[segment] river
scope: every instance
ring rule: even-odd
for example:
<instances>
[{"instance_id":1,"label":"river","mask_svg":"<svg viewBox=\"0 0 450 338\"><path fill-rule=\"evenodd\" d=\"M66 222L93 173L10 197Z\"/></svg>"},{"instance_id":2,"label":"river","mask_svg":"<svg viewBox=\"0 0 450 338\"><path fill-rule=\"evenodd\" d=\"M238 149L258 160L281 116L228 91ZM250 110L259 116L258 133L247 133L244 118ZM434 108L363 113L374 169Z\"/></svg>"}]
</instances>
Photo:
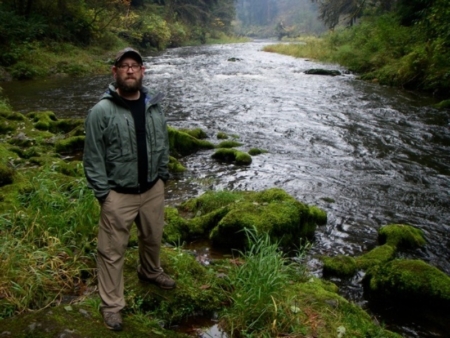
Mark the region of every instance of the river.
<instances>
[{"instance_id":1,"label":"river","mask_svg":"<svg viewBox=\"0 0 450 338\"><path fill-rule=\"evenodd\" d=\"M275 187L282 188L299 200L326 209L329 223L318 230L311 254L336 254L359 255L376 246L377 230L383 225L395 223L409 224L424 230L427 246L404 256L425 260L450 275L450 112L432 109L433 99L421 95L362 81L338 65L320 64L313 61L264 52L262 48L269 41L255 41L248 43L178 48L144 58L147 68L144 83L167 94L164 106L170 125L179 128L202 128L215 143L218 131L237 136L243 146L239 149L261 148L269 152L253 157L252 165L244 167L220 164L211 159L212 150L202 151L181 160L188 171L175 177L168 187L167 200L171 205L210 189L260 190ZM59 118L82 117L104 91L112 76L97 76L88 78L58 78L0 84L14 109L25 113L34 110L53 110ZM445 333L417 319L382 318L387 325L407 337L444 337ZM365 306L360 288L344 283L342 293ZM304 71L313 68L323 68L342 71L342 76L306 75ZM312 271L318 262L311 260Z\"/></svg>"}]
</instances>

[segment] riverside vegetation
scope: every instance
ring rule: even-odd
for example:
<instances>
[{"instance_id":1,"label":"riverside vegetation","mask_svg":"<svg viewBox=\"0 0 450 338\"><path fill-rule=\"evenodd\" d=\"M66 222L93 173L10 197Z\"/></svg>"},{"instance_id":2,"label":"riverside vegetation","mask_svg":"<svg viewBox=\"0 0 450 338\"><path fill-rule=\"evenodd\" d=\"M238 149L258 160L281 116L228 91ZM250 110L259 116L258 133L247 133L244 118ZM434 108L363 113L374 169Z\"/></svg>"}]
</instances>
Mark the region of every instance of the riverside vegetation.
<instances>
[{"instance_id":1,"label":"riverside vegetation","mask_svg":"<svg viewBox=\"0 0 450 338\"><path fill-rule=\"evenodd\" d=\"M220 327L231 337L274 337L279 336L302 337L400 337L373 320L362 308L339 295L337 285L309 275L304 263L305 254L316 228L328 220L325 211L298 201L281 189L273 188L261 192L213 191L166 208L165 246L162 251L162 265L177 281L177 289L170 291L161 290L154 286L142 285L135 276L138 262L137 237L134 227L126 255L125 278L127 306L124 317L124 331L117 335L123 337L182 337L187 335L170 329L195 316L216 317ZM51 112L33 112L25 115L12 111L5 101L0 101L0 271L0 331L2 335L16 337L103 337L109 333L99 314L100 301L96 291L96 230L100 207L86 184L79 155L83 147L84 120L58 118ZM367 269L366 285L374 294L388 297L399 296L398 300L423 299L447 309L450 301L450 278L425 262L400 259L402 250L424 246L425 239L419 230L406 225L390 225L380 229L380 246L360 257L322 257L325 273L350 276L358 269ZM251 157L266 153L236 141L237 137L220 133L216 135L217 143L201 129L181 130L171 127L169 132L171 153L171 172L183 171L182 157L200 150L209 151L217 160L243 165L251 164ZM183 243L200 238L210 239L214 245L233 248L232 254L203 266L190 251L183 249ZM225 150L235 150L234 155L218 156ZM243 150L251 148L253 156ZM248 159L239 163L241 156Z\"/></svg>"},{"instance_id":2,"label":"riverside vegetation","mask_svg":"<svg viewBox=\"0 0 450 338\"><path fill-rule=\"evenodd\" d=\"M296 44L279 44L265 47L264 51L275 52L305 58L311 58L326 62L341 64L353 72L358 73L361 78L382 84L432 94L440 103L436 106L444 108L450 107L450 42L449 11L448 2L444 0L432 1L404 1L400 0L388 5L389 11L381 8L370 9L370 5L366 5L366 9L361 17L355 18L351 26L338 25L321 37L298 38ZM332 1L324 1L332 5Z\"/></svg>"}]
</instances>

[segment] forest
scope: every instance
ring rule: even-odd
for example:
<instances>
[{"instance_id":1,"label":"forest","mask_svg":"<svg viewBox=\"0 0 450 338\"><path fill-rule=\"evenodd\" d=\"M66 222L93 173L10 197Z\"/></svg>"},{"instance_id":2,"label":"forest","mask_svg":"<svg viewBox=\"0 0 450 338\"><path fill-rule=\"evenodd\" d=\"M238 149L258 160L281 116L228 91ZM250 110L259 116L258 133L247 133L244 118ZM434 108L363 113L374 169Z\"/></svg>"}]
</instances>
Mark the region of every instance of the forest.
<instances>
[{"instance_id":1,"label":"forest","mask_svg":"<svg viewBox=\"0 0 450 338\"><path fill-rule=\"evenodd\" d=\"M0 56L0 81L15 79L26 79L61 73L72 75L81 75L107 72L109 67L107 61L113 56L112 51L130 45L145 51L159 50L186 45L227 42L241 42L249 38L271 38L288 41L307 41L306 37L319 37L314 42L308 41L309 52L294 50L299 48L297 43L287 51L286 46L278 47L277 51L300 57L312 57L324 61L338 63L361 75L366 79L402 88L423 91L440 98L448 98L450 86L450 22L450 8L447 0L211 0L56 0L1 0L0 5L0 46L3 52Z\"/></svg>"}]
</instances>

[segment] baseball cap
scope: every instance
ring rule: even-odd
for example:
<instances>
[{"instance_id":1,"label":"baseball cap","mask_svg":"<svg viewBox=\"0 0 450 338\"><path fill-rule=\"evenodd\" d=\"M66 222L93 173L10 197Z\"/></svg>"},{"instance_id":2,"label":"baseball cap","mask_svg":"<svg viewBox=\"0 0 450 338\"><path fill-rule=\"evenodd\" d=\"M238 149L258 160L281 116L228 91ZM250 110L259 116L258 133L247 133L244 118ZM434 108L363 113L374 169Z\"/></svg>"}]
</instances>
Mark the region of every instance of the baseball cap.
<instances>
[{"instance_id":1,"label":"baseball cap","mask_svg":"<svg viewBox=\"0 0 450 338\"><path fill-rule=\"evenodd\" d=\"M117 56L116 54L114 65L116 65L126 56L133 58L133 59L141 64L143 64L143 62L142 57L138 51L130 47L126 47L117 53Z\"/></svg>"}]
</instances>

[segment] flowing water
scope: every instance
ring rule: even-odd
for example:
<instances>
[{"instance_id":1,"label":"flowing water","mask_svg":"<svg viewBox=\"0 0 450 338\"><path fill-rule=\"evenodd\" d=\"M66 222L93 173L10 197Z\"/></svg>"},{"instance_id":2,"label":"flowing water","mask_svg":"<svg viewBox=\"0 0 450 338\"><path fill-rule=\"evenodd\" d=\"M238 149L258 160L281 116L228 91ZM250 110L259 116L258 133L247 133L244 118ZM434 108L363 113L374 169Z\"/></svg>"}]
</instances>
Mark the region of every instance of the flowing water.
<instances>
[{"instance_id":1,"label":"flowing water","mask_svg":"<svg viewBox=\"0 0 450 338\"><path fill-rule=\"evenodd\" d=\"M145 84L166 93L165 108L170 125L179 128L202 128L215 143L218 131L237 136L243 146L239 149L261 148L269 152L253 157L252 165L244 167L220 164L211 159L212 150L198 152L181 160L188 171L174 177L167 190L168 204L174 204L210 189L260 190L274 187L282 188L299 200L325 209L328 214L328 225L318 228L311 254L345 255L359 255L376 246L377 230L383 225L395 223L409 224L423 230L427 240L426 248L409 253L406 257L422 259L450 275L450 112L431 109L432 99L411 93L361 81L337 65L326 65L303 59L263 52L262 48L269 41L255 41L250 43L178 48L144 58L147 66ZM89 107L93 105L111 80L111 75L86 78L61 78L1 84L15 111L52 110L60 117L85 117ZM423 318L393 315L394 311L371 309L390 328L408 337L444 337L447 329L427 323ZM336 280L347 297L366 307L357 278L349 283ZM313 68L323 68L342 71L342 76L306 75L304 71ZM320 275L320 264L312 258L309 263L313 272Z\"/></svg>"}]
</instances>

